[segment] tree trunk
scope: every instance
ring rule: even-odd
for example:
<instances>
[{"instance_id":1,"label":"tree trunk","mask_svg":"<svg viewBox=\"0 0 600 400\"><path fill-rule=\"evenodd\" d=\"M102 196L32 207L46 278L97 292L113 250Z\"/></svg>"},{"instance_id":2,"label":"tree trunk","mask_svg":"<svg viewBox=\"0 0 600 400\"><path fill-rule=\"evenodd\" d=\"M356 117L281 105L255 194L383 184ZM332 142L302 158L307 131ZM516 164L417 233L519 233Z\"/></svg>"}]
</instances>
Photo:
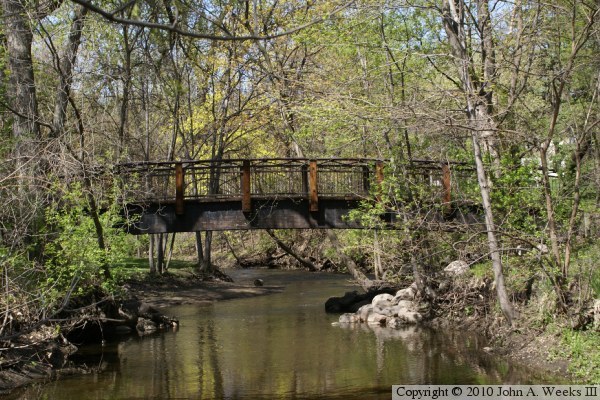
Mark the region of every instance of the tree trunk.
<instances>
[{"instance_id":1,"label":"tree trunk","mask_svg":"<svg viewBox=\"0 0 600 400\"><path fill-rule=\"evenodd\" d=\"M172 259L173 252L174 248L174 245L176 234L175 232L171 234L171 239L168 250L168 255L166 259L165 266L164 268L165 272L168 271L169 266Z\"/></svg>"},{"instance_id":2,"label":"tree trunk","mask_svg":"<svg viewBox=\"0 0 600 400\"><path fill-rule=\"evenodd\" d=\"M204 252L204 256L202 261L201 268L203 271L208 272L212 271L211 251L212 249L212 231L205 231Z\"/></svg>"},{"instance_id":3,"label":"tree trunk","mask_svg":"<svg viewBox=\"0 0 600 400\"><path fill-rule=\"evenodd\" d=\"M151 275L157 274L156 273L156 267L154 261L154 234L149 234L149 248L148 253L149 267L149 271Z\"/></svg>"},{"instance_id":4,"label":"tree trunk","mask_svg":"<svg viewBox=\"0 0 600 400\"><path fill-rule=\"evenodd\" d=\"M328 229L327 228L326 233L331 243L336 250L340 258L352 276L355 280L363 289L367 291L375 285L375 283L367 277L364 273L360 271L354 260L345 254L341 250L342 246L337 237L332 230Z\"/></svg>"},{"instance_id":5,"label":"tree trunk","mask_svg":"<svg viewBox=\"0 0 600 400\"><path fill-rule=\"evenodd\" d=\"M516 312L509 301L504 282L500 253L500 249L496 235L493 213L491 205L489 183L483 162L480 141L481 134L489 144L490 140L489 133L495 131L494 122L489 112L493 82L485 82L477 89L473 77L476 76L473 60L469 57L466 34L464 29L467 12L467 6L463 0L445 0L442 12L443 25L454 57L456 61L458 72L466 98L467 114L471 128L471 135L478 182L484 210L488 242L496 284L497 297L503 313L510 325L516 317ZM482 14L478 16L480 29L483 29L484 24L491 24L490 17L486 0L479 0L478 7ZM490 75L493 71L493 66L485 58L483 61L484 77L491 79ZM482 47L491 46L492 42L486 42L486 38L482 36ZM486 51L489 57L493 49L487 47ZM486 150L490 151L492 146L488 146Z\"/></svg>"},{"instance_id":6,"label":"tree trunk","mask_svg":"<svg viewBox=\"0 0 600 400\"><path fill-rule=\"evenodd\" d=\"M383 279L383 268L381 262L381 255L380 244L377 230L374 230L373 233L374 234L373 241L373 256L375 276L375 280Z\"/></svg>"},{"instance_id":7,"label":"tree trunk","mask_svg":"<svg viewBox=\"0 0 600 400\"><path fill-rule=\"evenodd\" d=\"M305 259L298 254L292 250L292 248L288 246L284 243L274 234L272 230L266 229L267 234L273 239L280 248L299 262L303 266L311 271L317 271L318 269L313 263Z\"/></svg>"},{"instance_id":8,"label":"tree trunk","mask_svg":"<svg viewBox=\"0 0 600 400\"><path fill-rule=\"evenodd\" d=\"M100 218L100 216L96 200L94 197L92 190L92 185L90 179L86 176L84 179L84 183L86 192L86 196L90 209L90 213L94 224L98 246L100 250L104 253L106 253L106 246L104 238L104 230ZM111 279L111 274L109 266L103 257L101 261L100 269L105 279Z\"/></svg>"},{"instance_id":9,"label":"tree trunk","mask_svg":"<svg viewBox=\"0 0 600 400\"><path fill-rule=\"evenodd\" d=\"M476 164L477 176L484 210L486 227L489 247L496 286L496 293L502 311L511 326L517 315L507 295L505 286L499 247L495 231L495 226L490 197L489 188L487 184L487 179L481 154L478 135L476 131L472 131L473 151Z\"/></svg>"},{"instance_id":10,"label":"tree trunk","mask_svg":"<svg viewBox=\"0 0 600 400\"><path fill-rule=\"evenodd\" d=\"M16 156L20 158L23 145L21 141L28 137L39 138L40 132L38 121L38 111L36 91L31 50L33 37L30 24L32 23L24 6L25 2L18 0L1 0L3 11L3 22L4 26L3 33L6 38L6 51L8 55L9 83L8 81L9 104L14 114L14 118L12 126L13 135L17 142Z\"/></svg>"},{"instance_id":11,"label":"tree trunk","mask_svg":"<svg viewBox=\"0 0 600 400\"><path fill-rule=\"evenodd\" d=\"M55 108L52 127L54 137L59 137L64 130L64 126L65 122L68 103L73 76L72 75L78 49L81 42L82 31L85 21L85 17L88 11L86 7L81 6L76 9L72 23L67 44L62 57L58 60L59 80L56 97Z\"/></svg>"},{"instance_id":12,"label":"tree trunk","mask_svg":"<svg viewBox=\"0 0 600 400\"><path fill-rule=\"evenodd\" d=\"M551 247L551 251L554 259L554 262L557 267L561 265L561 257L556 226L556 222L553 203L553 199L551 189L547 156L547 146L542 146L540 149L540 160L542 180L542 185L544 194L548 225L548 229Z\"/></svg>"},{"instance_id":13,"label":"tree trunk","mask_svg":"<svg viewBox=\"0 0 600 400\"><path fill-rule=\"evenodd\" d=\"M121 79L123 84L123 91L120 109L120 117L118 135L117 160L120 160L124 152L127 133L126 133L129 110L129 100L131 85L131 59L132 49L129 42L129 26L123 25L122 29L123 35L124 54L123 67L123 75Z\"/></svg>"},{"instance_id":14,"label":"tree trunk","mask_svg":"<svg viewBox=\"0 0 600 400\"><path fill-rule=\"evenodd\" d=\"M204 254L203 249L201 232L197 231L195 233L195 244L197 255L197 266L196 268L198 272L202 269L202 266L204 262Z\"/></svg>"},{"instance_id":15,"label":"tree trunk","mask_svg":"<svg viewBox=\"0 0 600 400\"><path fill-rule=\"evenodd\" d=\"M155 246L157 250L157 268L156 268L159 275L163 275L164 271L164 234L162 233L158 233L155 238L157 242Z\"/></svg>"}]
</instances>

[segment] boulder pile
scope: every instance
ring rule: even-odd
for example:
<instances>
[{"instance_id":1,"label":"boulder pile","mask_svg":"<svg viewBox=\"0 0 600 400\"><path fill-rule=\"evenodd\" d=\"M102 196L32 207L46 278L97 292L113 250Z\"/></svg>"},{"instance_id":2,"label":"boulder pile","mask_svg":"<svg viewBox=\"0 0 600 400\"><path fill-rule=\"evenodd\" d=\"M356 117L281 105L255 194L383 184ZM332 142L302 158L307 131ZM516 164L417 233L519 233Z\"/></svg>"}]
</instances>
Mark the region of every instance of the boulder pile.
<instances>
[{"instance_id":1,"label":"boulder pile","mask_svg":"<svg viewBox=\"0 0 600 400\"><path fill-rule=\"evenodd\" d=\"M361 323L396 328L407 325L413 325L418 323L423 320L423 316L419 310L419 306L415 299L417 291L416 284L413 283L411 286L397 291L395 295L385 293L374 296L370 303L362 306L354 313L346 313L341 315L338 322L342 324Z\"/></svg>"}]
</instances>

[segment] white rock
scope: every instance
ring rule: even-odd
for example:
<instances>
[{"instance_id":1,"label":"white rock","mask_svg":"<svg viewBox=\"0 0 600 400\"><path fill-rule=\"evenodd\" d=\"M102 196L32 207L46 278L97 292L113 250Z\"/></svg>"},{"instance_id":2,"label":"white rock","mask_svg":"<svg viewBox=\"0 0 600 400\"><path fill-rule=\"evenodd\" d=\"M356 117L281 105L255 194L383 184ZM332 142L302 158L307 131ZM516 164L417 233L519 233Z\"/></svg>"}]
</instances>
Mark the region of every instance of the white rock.
<instances>
[{"instance_id":1,"label":"white rock","mask_svg":"<svg viewBox=\"0 0 600 400\"><path fill-rule=\"evenodd\" d=\"M410 287L403 289L398 290L394 298L394 302L397 304L400 300L413 300L416 294L416 288L413 288L412 285Z\"/></svg>"},{"instance_id":2,"label":"white rock","mask_svg":"<svg viewBox=\"0 0 600 400\"><path fill-rule=\"evenodd\" d=\"M469 271L469 264L464 261L460 260L458 260L451 262L445 269L444 267L444 272L445 272L450 275L457 276L462 275Z\"/></svg>"},{"instance_id":3,"label":"white rock","mask_svg":"<svg viewBox=\"0 0 600 400\"><path fill-rule=\"evenodd\" d=\"M357 310L357 315L358 315L361 322L367 322L368 318L369 315L373 313L373 307L370 303L359 308L358 312Z\"/></svg>"},{"instance_id":4,"label":"white rock","mask_svg":"<svg viewBox=\"0 0 600 400\"><path fill-rule=\"evenodd\" d=\"M391 328L398 328L402 326L402 322L399 318L395 317L391 317L393 318L388 318L386 321L387 326Z\"/></svg>"},{"instance_id":5,"label":"white rock","mask_svg":"<svg viewBox=\"0 0 600 400\"><path fill-rule=\"evenodd\" d=\"M380 294L375 296L371 302L372 305L375 306L380 302L389 302L389 303L393 302L394 298L392 295L384 293L385 294Z\"/></svg>"},{"instance_id":6,"label":"white rock","mask_svg":"<svg viewBox=\"0 0 600 400\"><path fill-rule=\"evenodd\" d=\"M368 315L367 322L369 324L380 325L384 325L387 318L386 316L380 314L374 313Z\"/></svg>"},{"instance_id":7,"label":"white rock","mask_svg":"<svg viewBox=\"0 0 600 400\"><path fill-rule=\"evenodd\" d=\"M402 313L399 313L397 317L396 317L399 321L400 322L404 324L416 324L422 320L422 317L420 313L411 311L406 311Z\"/></svg>"},{"instance_id":8,"label":"white rock","mask_svg":"<svg viewBox=\"0 0 600 400\"><path fill-rule=\"evenodd\" d=\"M384 307L381 302L377 304L379 305L373 307L373 312L379 314L384 315L388 317L392 317L393 316L395 311L395 307L392 303L388 302L385 303L387 303Z\"/></svg>"},{"instance_id":9,"label":"white rock","mask_svg":"<svg viewBox=\"0 0 600 400\"><path fill-rule=\"evenodd\" d=\"M411 301L407 300L402 300L394 307L395 313L395 314L402 313L402 310L407 311L415 311L416 307L415 303Z\"/></svg>"}]
</instances>

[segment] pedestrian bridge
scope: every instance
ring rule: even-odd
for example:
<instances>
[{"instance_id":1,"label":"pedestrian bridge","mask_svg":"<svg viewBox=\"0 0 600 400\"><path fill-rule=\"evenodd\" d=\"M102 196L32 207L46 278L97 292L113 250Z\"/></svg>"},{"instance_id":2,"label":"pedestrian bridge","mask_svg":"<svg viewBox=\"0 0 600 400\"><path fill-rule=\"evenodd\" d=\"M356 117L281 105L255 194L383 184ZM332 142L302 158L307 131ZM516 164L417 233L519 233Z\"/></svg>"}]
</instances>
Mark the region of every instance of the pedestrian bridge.
<instances>
[{"instance_id":1,"label":"pedestrian bridge","mask_svg":"<svg viewBox=\"0 0 600 400\"><path fill-rule=\"evenodd\" d=\"M339 158L317 159L295 158L273 158L266 159L193 160L183 161L122 163L117 166L116 172L123 185L125 208L129 223L128 230L132 234L182 232L263 229L358 229L365 228L360 222L349 218L350 211L364 204L382 202L387 190L385 180L393 175L397 180L400 172L391 170L392 165L384 160ZM458 184L472 169L464 164L423 160L417 160L404 167L401 179L426 189L425 202L437 210L429 214L432 219L452 219L452 194L459 189ZM386 204L379 218L385 228L395 229L398 205Z\"/></svg>"}]
</instances>

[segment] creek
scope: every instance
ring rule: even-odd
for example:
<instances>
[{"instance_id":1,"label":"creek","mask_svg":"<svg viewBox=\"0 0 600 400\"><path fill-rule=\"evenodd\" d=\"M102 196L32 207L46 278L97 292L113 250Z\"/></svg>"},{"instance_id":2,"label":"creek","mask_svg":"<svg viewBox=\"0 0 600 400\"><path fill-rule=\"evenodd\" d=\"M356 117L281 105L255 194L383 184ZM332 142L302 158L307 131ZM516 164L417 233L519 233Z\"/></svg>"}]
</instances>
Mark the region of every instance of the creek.
<instances>
[{"instance_id":1,"label":"creek","mask_svg":"<svg viewBox=\"0 0 600 400\"><path fill-rule=\"evenodd\" d=\"M357 289L342 275L257 269L229 271L237 283L250 283L257 278L263 279L265 284L285 287L282 292L271 295L217 302L207 306L181 305L162 309L166 314L180 318L180 329L141 338L128 336L119 341L100 346L82 346L74 360L102 368L102 373L68 377L52 382L35 385L13 393L10 398L21 399L203 399L390 399L393 384L519 384L539 383L530 372L489 355L482 350L486 343L480 337L461 331L440 332L425 328L409 327L404 329L374 328L362 324L351 326L337 325L338 316L324 313L325 299Z\"/></svg>"}]
</instances>

